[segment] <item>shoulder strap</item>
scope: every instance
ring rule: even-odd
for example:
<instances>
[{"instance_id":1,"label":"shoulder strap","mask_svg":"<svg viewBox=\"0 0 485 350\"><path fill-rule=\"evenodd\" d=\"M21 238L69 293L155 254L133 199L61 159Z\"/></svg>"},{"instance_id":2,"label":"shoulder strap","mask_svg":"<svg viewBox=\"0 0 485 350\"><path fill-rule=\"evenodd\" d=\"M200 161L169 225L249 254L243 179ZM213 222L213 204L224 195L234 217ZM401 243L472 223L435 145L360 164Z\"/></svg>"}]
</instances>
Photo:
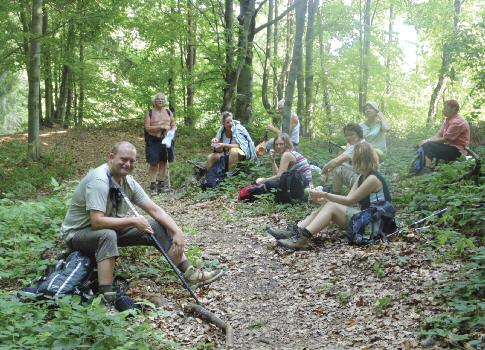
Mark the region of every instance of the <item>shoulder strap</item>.
<instances>
[{"instance_id":1,"label":"shoulder strap","mask_svg":"<svg viewBox=\"0 0 485 350\"><path fill-rule=\"evenodd\" d=\"M149 117L151 120L152 116L152 109L149 109L148 113L149 111Z\"/></svg>"},{"instance_id":2,"label":"shoulder strap","mask_svg":"<svg viewBox=\"0 0 485 350\"><path fill-rule=\"evenodd\" d=\"M391 197L389 189L386 181L383 175L380 173L376 171L372 171L371 174L377 177L381 182L383 186L384 198L385 196L386 201L387 201L391 202Z\"/></svg>"},{"instance_id":3,"label":"shoulder strap","mask_svg":"<svg viewBox=\"0 0 485 350\"><path fill-rule=\"evenodd\" d=\"M169 108L164 109L166 110L167 113L171 118L173 114L172 112Z\"/></svg>"}]
</instances>

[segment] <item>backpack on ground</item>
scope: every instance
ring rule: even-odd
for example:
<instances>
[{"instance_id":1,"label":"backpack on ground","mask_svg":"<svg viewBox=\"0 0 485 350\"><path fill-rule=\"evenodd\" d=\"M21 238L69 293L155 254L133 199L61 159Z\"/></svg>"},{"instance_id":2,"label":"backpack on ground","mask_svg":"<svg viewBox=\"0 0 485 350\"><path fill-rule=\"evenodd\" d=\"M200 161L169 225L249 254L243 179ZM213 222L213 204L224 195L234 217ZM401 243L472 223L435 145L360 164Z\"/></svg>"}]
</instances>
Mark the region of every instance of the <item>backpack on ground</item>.
<instances>
[{"instance_id":1,"label":"backpack on ground","mask_svg":"<svg viewBox=\"0 0 485 350\"><path fill-rule=\"evenodd\" d=\"M228 155L222 154L220 158L207 172L201 184L201 188L204 190L208 188L212 188L218 186L224 179L226 173L228 169Z\"/></svg>"},{"instance_id":2,"label":"backpack on ground","mask_svg":"<svg viewBox=\"0 0 485 350\"><path fill-rule=\"evenodd\" d=\"M347 228L346 236L351 245L363 246L376 243L381 240L387 243L389 240L388 236L396 231L397 227L394 219L395 215L395 210L391 203L387 201L371 204L370 208L359 212L353 215Z\"/></svg>"},{"instance_id":3,"label":"backpack on ground","mask_svg":"<svg viewBox=\"0 0 485 350\"><path fill-rule=\"evenodd\" d=\"M79 295L83 301L89 300L93 298L97 282L96 278L97 274L94 261L90 257L83 255L78 251L74 251L65 259L59 260L54 270L41 278L33 286L24 288L18 294L20 300L26 301L30 299L37 300L41 300L59 297L66 295Z\"/></svg>"},{"instance_id":4,"label":"backpack on ground","mask_svg":"<svg viewBox=\"0 0 485 350\"><path fill-rule=\"evenodd\" d=\"M251 202L257 199L256 198L255 196L262 194L266 192L266 187L262 184L257 184L256 183L246 186L239 191L238 201L247 201Z\"/></svg>"},{"instance_id":5,"label":"backpack on ground","mask_svg":"<svg viewBox=\"0 0 485 350\"><path fill-rule=\"evenodd\" d=\"M419 147L416 151L415 157L413 159L410 165L409 170L409 175L413 176L417 176L421 174L422 171L425 166L425 156L424 151L422 147Z\"/></svg>"},{"instance_id":6,"label":"backpack on ground","mask_svg":"<svg viewBox=\"0 0 485 350\"><path fill-rule=\"evenodd\" d=\"M303 201L305 196L304 191L306 186L306 182L303 174L299 172L295 169L284 172L280 177L279 186L275 194L275 201L278 203L290 203L294 201Z\"/></svg>"}]
</instances>

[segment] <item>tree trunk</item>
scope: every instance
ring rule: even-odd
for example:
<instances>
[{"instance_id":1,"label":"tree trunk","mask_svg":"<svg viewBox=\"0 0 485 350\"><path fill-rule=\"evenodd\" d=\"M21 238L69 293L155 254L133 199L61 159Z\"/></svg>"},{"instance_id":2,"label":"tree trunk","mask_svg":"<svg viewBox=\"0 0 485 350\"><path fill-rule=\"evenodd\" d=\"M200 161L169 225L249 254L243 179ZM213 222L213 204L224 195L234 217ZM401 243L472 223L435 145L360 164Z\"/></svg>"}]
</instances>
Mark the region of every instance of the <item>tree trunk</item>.
<instances>
[{"instance_id":1,"label":"tree trunk","mask_svg":"<svg viewBox=\"0 0 485 350\"><path fill-rule=\"evenodd\" d=\"M329 45L325 46L323 40L323 16L321 13L320 17L321 21L321 28L319 32L318 38L319 44L320 68L322 76L321 82L322 86L323 99L324 103L324 107L327 118L329 119L331 115L331 110L330 95L328 85L328 79L327 72L325 64L325 55L329 50Z\"/></svg>"},{"instance_id":2,"label":"tree trunk","mask_svg":"<svg viewBox=\"0 0 485 350\"><path fill-rule=\"evenodd\" d=\"M292 16L288 14L286 24L286 38L285 57L280 76L278 81L277 88L277 99L280 100L283 98L284 94L283 88L287 82L288 73L288 69L290 62L291 57L290 54L291 50L292 34L292 29L293 25ZM291 6L293 0L288 0L288 6Z\"/></svg>"},{"instance_id":3,"label":"tree trunk","mask_svg":"<svg viewBox=\"0 0 485 350\"><path fill-rule=\"evenodd\" d=\"M386 98L381 100L380 108L384 114L386 110L386 105L387 99L391 94L391 62L393 43L393 24L394 18L393 7L393 3L390 4L389 13L388 38L387 46L386 63L385 62L386 69L386 75L385 96Z\"/></svg>"},{"instance_id":4,"label":"tree trunk","mask_svg":"<svg viewBox=\"0 0 485 350\"><path fill-rule=\"evenodd\" d=\"M65 116L63 124L63 128L66 129L69 127L70 122L72 118L71 112L72 108L73 92L73 84L71 83L70 82L69 87L67 92L66 103L66 107Z\"/></svg>"},{"instance_id":5,"label":"tree trunk","mask_svg":"<svg viewBox=\"0 0 485 350\"><path fill-rule=\"evenodd\" d=\"M362 24L362 14L361 17L360 40L361 44L360 65L359 97L359 111L363 113L363 108L367 100L368 84L368 58L370 46L370 39L371 17L371 0L365 0L365 5Z\"/></svg>"},{"instance_id":6,"label":"tree trunk","mask_svg":"<svg viewBox=\"0 0 485 350\"><path fill-rule=\"evenodd\" d=\"M71 82L71 70L70 65L73 63L70 59L72 56L73 45L75 33L74 30L74 21L71 19L69 22L67 38L67 41L65 58L67 62L64 63L58 101L56 108L56 118L65 128L66 124L65 117L66 119L66 104L69 90Z\"/></svg>"},{"instance_id":7,"label":"tree trunk","mask_svg":"<svg viewBox=\"0 0 485 350\"><path fill-rule=\"evenodd\" d=\"M232 101L234 93L235 85L234 83L235 79L234 58L233 35L233 18L234 14L233 5L233 0L225 0L224 24L225 38L225 72L224 76L225 86L223 89L223 100L221 108L222 111L230 111L232 108Z\"/></svg>"},{"instance_id":8,"label":"tree trunk","mask_svg":"<svg viewBox=\"0 0 485 350\"><path fill-rule=\"evenodd\" d=\"M437 84L436 85L431 96L426 124L430 126L434 124L436 115L438 108L438 104L441 97L446 88L447 82L454 77L454 70L452 66L452 42L457 33L460 13L461 13L461 0L454 0L454 10L453 33L453 37L450 42L445 42L443 46L442 60Z\"/></svg>"},{"instance_id":9,"label":"tree trunk","mask_svg":"<svg viewBox=\"0 0 485 350\"><path fill-rule=\"evenodd\" d=\"M237 91L236 96L236 102L235 117L245 124L250 122L252 115L252 105L253 93L252 89L253 81L252 58L252 48L254 36L255 22L254 14L255 14L255 0L240 0L240 14L238 17L240 28L238 44L238 52L243 54L238 54L238 58L236 76Z\"/></svg>"},{"instance_id":10,"label":"tree trunk","mask_svg":"<svg viewBox=\"0 0 485 350\"><path fill-rule=\"evenodd\" d=\"M308 22L305 43L305 53L306 51L305 60L305 109L303 115L303 136L311 136L312 124L313 91L314 87L313 62L314 25L316 13L318 9L319 0L308 0Z\"/></svg>"},{"instance_id":11,"label":"tree trunk","mask_svg":"<svg viewBox=\"0 0 485 350\"><path fill-rule=\"evenodd\" d=\"M28 98L28 155L32 160L36 161L40 159L41 155L39 128L39 103L40 95L39 91L40 83L40 62L41 46L39 38L42 33L42 0L33 0L32 5L32 20L31 31L33 36L30 47L30 66L28 70L29 89Z\"/></svg>"},{"instance_id":12,"label":"tree trunk","mask_svg":"<svg viewBox=\"0 0 485 350\"><path fill-rule=\"evenodd\" d=\"M265 59L263 67L262 90L262 102L263 106L268 113L272 113L273 111L268 96L269 72L270 67L271 49L272 31L273 25L268 25L267 29L266 38ZM274 0L269 0L268 5L268 22L272 21L273 19L274 4Z\"/></svg>"},{"instance_id":13,"label":"tree trunk","mask_svg":"<svg viewBox=\"0 0 485 350\"><path fill-rule=\"evenodd\" d=\"M278 101L277 87L278 83L278 74L277 65L273 63L272 68L272 83L273 81L272 88L273 92L272 94L273 106L276 106ZM278 57L278 47L279 49L278 40L278 22L274 22L273 39L273 57ZM280 115L279 113L272 113L272 125L281 125ZM274 18L278 17L278 1L274 1Z\"/></svg>"},{"instance_id":14,"label":"tree trunk","mask_svg":"<svg viewBox=\"0 0 485 350\"><path fill-rule=\"evenodd\" d=\"M196 55L195 36L196 38L196 25L194 19L193 12L192 14L193 9L190 1L187 5L187 25L188 35L186 51L186 66L188 78L186 90L186 102L187 110L186 117L184 120L184 124L187 126L193 127L195 122L194 99L195 92L194 87L194 71Z\"/></svg>"},{"instance_id":15,"label":"tree trunk","mask_svg":"<svg viewBox=\"0 0 485 350\"><path fill-rule=\"evenodd\" d=\"M298 67L296 83L297 89L297 104L296 113L298 116L302 116L303 114L304 107L305 103L305 90L303 68L303 51L302 49L300 60L301 63L299 67ZM301 1L305 1L307 0L303 0Z\"/></svg>"},{"instance_id":16,"label":"tree trunk","mask_svg":"<svg viewBox=\"0 0 485 350\"><path fill-rule=\"evenodd\" d=\"M84 52L85 48L84 43L84 34L81 30L79 41L79 60L80 64L79 79L79 88L77 108L76 126L82 126L84 117L84 101L85 97L84 82L85 77L84 74L84 62L85 58L84 57L85 53Z\"/></svg>"},{"instance_id":17,"label":"tree trunk","mask_svg":"<svg viewBox=\"0 0 485 350\"><path fill-rule=\"evenodd\" d=\"M296 24L295 35L295 39L293 49L292 63L288 77L288 81L285 94L285 102L283 114L282 129L284 133L289 133L290 129L291 108L294 90L294 87L298 72L302 63L301 61L302 53L302 39L304 31L306 7L306 1L297 1L295 9Z\"/></svg>"},{"instance_id":18,"label":"tree trunk","mask_svg":"<svg viewBox=\"0 0 485 350\"><path fill-rule=\"evenodd\" d=\"M52 127L54 122L54 112L53 95L52 76L51 59L50 50L44 47L43 54L44 79L44 85L45 119L44 117L45 122L44 124L49 127ZM43 18L42 31L44 36L48 35L47 34L48 26L48 15L47 8L44 3L43 12Z\"/></svg>"}]
</instances>

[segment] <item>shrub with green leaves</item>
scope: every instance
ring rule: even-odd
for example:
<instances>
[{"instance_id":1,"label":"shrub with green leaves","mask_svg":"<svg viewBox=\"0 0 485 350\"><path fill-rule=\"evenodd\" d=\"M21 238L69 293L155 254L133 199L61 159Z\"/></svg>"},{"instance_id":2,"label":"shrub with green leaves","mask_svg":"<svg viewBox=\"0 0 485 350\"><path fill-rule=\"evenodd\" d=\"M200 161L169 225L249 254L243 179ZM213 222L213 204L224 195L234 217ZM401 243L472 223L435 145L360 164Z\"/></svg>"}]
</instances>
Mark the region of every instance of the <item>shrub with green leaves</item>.
<instances>
[{"instance_id":1,"label":"shrub with green leaves","mask_svg":"<svg viewBox=\"0 0 485 350\"><path fill-rule=\"evenodd\" d=\"M111 314L106 312L105 308L98 298L88 305L80 303L80 299L76 297L72 298L66 297L57 301L56 305L51 302L21 303L10 295L3 292L0 296L0 348L17 349L115 349L151 349L154 344L166 342L162 333L155 330L147 323L143 323L138 319L126 319L129 311Z\"/></svg>"}]
</instances>

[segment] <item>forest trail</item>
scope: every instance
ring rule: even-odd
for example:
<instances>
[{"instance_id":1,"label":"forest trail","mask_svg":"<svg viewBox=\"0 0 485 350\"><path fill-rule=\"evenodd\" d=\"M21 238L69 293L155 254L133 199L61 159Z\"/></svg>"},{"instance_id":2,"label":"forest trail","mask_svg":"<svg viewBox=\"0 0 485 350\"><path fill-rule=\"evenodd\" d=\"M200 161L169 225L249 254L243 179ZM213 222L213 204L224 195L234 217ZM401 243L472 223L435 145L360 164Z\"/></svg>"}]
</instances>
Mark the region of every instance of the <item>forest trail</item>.
<instances>
[{"instance_id":1,"label":"forest trail","mask_svg":"<svg viewBox=\"0 0 485 350\"><path fill-rule=\"evenodd\" d=\"M436 262L432 257L433 253L416 246L420 243L412 239L364 248L351 247L340 237L341 231L331 228L314 237L310 251L290 253L276 246L275 240L264 231L267 224L283 227L289 222L283 213L276 213L264 216L241 217L241 206L258 204L238 204L234 194L232 201L221 198L196 202L189 198L177 199L173 196L162 196L156 200L181 225L199 233L186 236L188 248L198 246L206 260L218 259L227 274L220 280L198 291L198 296L206 307L231 324L235 332L235 344L237 349L407 349L420 348L416 333L419 322L431 314L433 303L430 290L442 274L458 270L459 266ZM156 281L139 277L132 281L132 295L148 298L158 295L165 300L164 312L147 320L164 331L168 339L185 348L211 342L218 348L224 348L224 337L219 330L183 313L182 306L191 301L178 282ZM147 186L146 167L143 154L143 138L129 132L97 129L47 133L41 138L45 148L60 147L70 150L79 160L79 178L89 169L104 162L111 146L116 140L127 139L134 143L139 150L139 161L134 176L142 185ZM156 252L150 251L150 256L156 256Z\"/></svg>"}]
</instances>

